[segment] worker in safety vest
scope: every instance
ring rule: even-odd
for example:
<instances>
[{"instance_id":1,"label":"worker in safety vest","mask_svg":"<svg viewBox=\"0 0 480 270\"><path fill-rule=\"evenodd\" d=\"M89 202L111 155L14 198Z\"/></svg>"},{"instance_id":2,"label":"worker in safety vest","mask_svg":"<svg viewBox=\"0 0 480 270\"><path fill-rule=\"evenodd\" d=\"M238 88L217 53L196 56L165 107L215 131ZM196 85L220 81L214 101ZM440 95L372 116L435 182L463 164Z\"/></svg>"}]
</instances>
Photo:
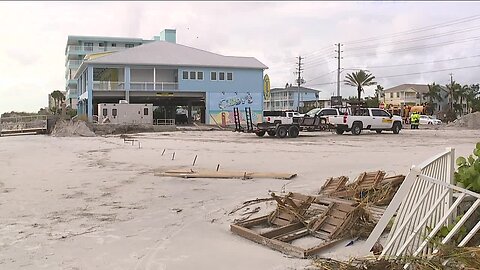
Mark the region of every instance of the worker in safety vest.
<instances>
[{"instance_id":1,"label":"worker in safety vest","mask_svg":"<svg viewBox=\"0 0 480 270\"><path fill-rule=\"evenodd\" d=\"M413 112L410 118L411 125L411 129L417 129L419 128L419 124L420 116L418 112Z\"/></svg>"}]
</instances>

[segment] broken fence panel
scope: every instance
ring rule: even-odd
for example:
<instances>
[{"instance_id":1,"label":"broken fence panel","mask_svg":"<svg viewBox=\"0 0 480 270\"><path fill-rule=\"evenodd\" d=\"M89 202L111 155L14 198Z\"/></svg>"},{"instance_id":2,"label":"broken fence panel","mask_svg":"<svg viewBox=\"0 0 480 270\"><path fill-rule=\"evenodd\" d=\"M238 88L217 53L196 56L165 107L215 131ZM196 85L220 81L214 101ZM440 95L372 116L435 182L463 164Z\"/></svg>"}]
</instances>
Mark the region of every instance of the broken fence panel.
<instances>
[{"instance_id":1,"label":"broken fence panel","mask_svg":"<svg viewBox=\"0 0 480 270\"><path fill-rule=\"evenodd\" d=\"M441 221L449 223L450 209L453 191L450 187L453 182L454 164L454 148L447 148L445 151L431 158L417 166L413 166L408 175L364 245L362 252L367 255L373 246L378 240L391 219L396 214L392 228L389 235L387 244L384 248L380 258L387 256L398 256L410 254L414 252L423 244L424 236L428 234L428 228L434 227ZM422 247L422 251L425 255L433 252L429 246L426 250L426 245ZM430 179L435 179L435 181L430 181ZM443 219L444 215L448 217Z\"/></svg>"}]
</instances>

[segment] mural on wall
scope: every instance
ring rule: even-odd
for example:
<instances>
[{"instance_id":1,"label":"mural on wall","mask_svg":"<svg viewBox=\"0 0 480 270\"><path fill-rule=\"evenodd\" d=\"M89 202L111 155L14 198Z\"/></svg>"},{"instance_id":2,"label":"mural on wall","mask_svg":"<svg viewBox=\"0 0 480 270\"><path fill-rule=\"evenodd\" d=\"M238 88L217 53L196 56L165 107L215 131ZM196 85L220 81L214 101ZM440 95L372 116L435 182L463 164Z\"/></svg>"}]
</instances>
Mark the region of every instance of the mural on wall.
<instances>
[{"instance_id":1,"label":"mural on wall","mask_svg":"<svg viewBox=\"0 0 480 270\"><path fill-rule=\"evenodd\" d=\"M253 123L261 122L263 115L263 98L262 100L263 93L254 93L246 91L244 92L229 92L209 93L209 101L210 123L221 125L234 125L234 119L233 108L238 106L240 113L240 120L245 123L245 108L250 107L252 116Z\"/></svg>"}]
</instances>

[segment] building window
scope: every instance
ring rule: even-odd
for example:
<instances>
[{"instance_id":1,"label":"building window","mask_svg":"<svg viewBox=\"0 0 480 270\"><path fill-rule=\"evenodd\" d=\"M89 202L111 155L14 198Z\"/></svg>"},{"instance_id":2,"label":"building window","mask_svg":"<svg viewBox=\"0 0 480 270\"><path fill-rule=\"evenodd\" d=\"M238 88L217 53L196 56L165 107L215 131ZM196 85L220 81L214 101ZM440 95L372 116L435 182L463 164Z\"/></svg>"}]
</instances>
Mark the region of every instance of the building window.
<instances>
[{"instance_id":1,"label":"building window","mask_svg":"<svg viewBox=\"0 0 480 270\"><path fill-rule=\"evenodd\" d=\"M212 81L216 81L217 79L217 73L215 72L211 72L211 79Z\"/></svg>"},{"instance_id":2,"label":"building window","mask_svg":"<svg viewBox=\"0 0 480 270\"><path fill-rule=\"evenodd\" d=\"M117 116L117 109L112 109L112 116L115 117Z\"/></svg>"},{"instance_id":3,"label":"building window","mask_svg":"<svg viewBox=\"0 0 480 270\"><path fill-rule=\"evenodd\" d=\"M190 74L190 78L191 80L195 80L196 78L196 72L195 71L191 71Z\"/></svg>"},{"instance_id":4,"label":"building window","mask_svg":"<svg viewBox=\"0 0 480 270\"><path fill-rule=\"evenodd\" d=\"M233 73L232 72L228 72L227 75L227 79L228 81L232 81L233 79Z\"/></svg>"},{"instance_id":5,"label":"building window","mask_svg":"<svg viewBox=\"0 0 480 270\"><path fill-rule=\"evenodd\" d=\"M125 48L133 48L134 46L134 44L125 44Z\"/></svg>"},{"instance_id":6,"label":"building window","mask_svg":"<svg viewBox=\"0 0 480 270\"><path fill-rule=\"evenodd\" d=\"M84 45L84 50L87 51L93 51L93 43L89 42L85 42Z\"/></svg>"},{"instance_id":7,"label":"building window","mask_svg":"<svg viewBox=\"0 0 480 270\"><path fill-rule=\"evenodd\" d=\"M108 111L105 107L102 111L102 114L105 118L108 114Z\"/></svg>"},{"instance_id":8,"label":"building window","mask_svg":"<svg viewBox=\"0 0 480 270\"><path fill-rule=\"evenodd\" d=\"M188 80L188 71L183 71L183 76L181 77L185 80Z\"/></svg>"},{"instance_id":9,"label":"building window","mask_svg":"<svg viewBox=\"0 0 480 270\"><path fill-rule=\"evenodd\" d=\"M112 47L116 47L116 43L112 43L111 46Z\"/></svg>"},{"instance_id":10,"label":"building window","mask_svg":"<svg viewBox=\"0 0 480 270\"><path fill-rule=\"evenodd\" d=\"M219 72L219 79L220 81L224 81L225 79L225 72Z\"/></svg>"},{"instance_id":11,"label":"building window","mask_svg":"<svg viewBox=\"0 0 480 270\"><path fill-rule=\"evenodd\" d=\"M104 43L99 43L99 47L104 47Z\"/></svg>"},{"instance_id":12,"label":"building window","mask_svg":"<svg viewBox=\"0 0 480 270\"><path fill-rule=\"evenodd\" d=\"M393 93L390 93L390 98L393 98Z\"/></svg>"},{"instance_id":13,"label":"building window","mask_svg":"<svg viewBox=\"0 0 480 270\"><path fill-rule=\"evenodd\" d=\"M144 115L148 115L148 108L144 108Z\"/></svg>"},{"instance_id":14,"label":"building window","mask_svg":"<svg viewBox=\"0 0 480 270\"><path fill-rule=\"evenodd\" d=\"M198 72L197 73L197 79L199 80L203 80L203 73L204 72L200 71Z\"/></svg>"},{"instance_id":15,"label":"building window","mask_svg":"<svg viewBox=\"0 0 480 270\"><path fill-rule=\"evenodd\" d=\"M397 92L396 95L397 98L400 98L400 92Z\"/></svg>"}]
</instances>

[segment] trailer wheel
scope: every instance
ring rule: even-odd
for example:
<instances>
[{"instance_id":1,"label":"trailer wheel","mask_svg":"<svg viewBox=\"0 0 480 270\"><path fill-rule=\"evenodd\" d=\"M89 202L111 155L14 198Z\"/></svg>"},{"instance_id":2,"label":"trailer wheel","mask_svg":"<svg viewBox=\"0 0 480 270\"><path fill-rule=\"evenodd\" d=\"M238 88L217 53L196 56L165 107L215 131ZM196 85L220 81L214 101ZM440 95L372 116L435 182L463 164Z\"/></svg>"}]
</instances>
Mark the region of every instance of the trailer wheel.
<instances>
[{"instance_id":1,"label":"trailer wheel","mask_svg":"<svg viewBox=\"0 0 480 270\"><path fill-rule=\"evenodd\" d=\"M378 134L381 134L382 132L382 130L376 130L377 135Z\"/></svg>"},{"instance_id":2,"label":"trailer wheel","mask_svg":"<svg viewBox=\"0 0 480 270\"><path fill-rule=\"evenodd\" d=\"M264 136L266 132L264 131L259 131L255 132L256 135L260 137L263 137Z\"/></svg>"},{"instance_id":3,"label":"trailer wheel","mask_svg":"<svg viewBox=\"0 0 480 270\"><path fill-rule=\"evenodd\" d=\"M344 133L344 130L340 128L336 128L336 134L341 135Z\"/></svg>"},{"instance_id":4,"label":"trailer wheel","mask_svg":"<svg viewBox=\"0 0 480 270\"><path fill-rule=\"evenodd\" d=\"M299 131L298 127L294 126L291 126L288 131L288 134L290 138L294 138L298 137L299 133Z\"/></svg>"},{"instance_id":5,"label":"trailer wheel","mask_svg":"<svg viewBox=\"0 0 480 270\"><path fill-rule=\"evenodd\" d=\"M353 135L359 135L361 133L362 129L362 124L359 122L355 122L357 123L353 123L352 129L351 131Z\"/></svg>"},{"instance_id":6,"label":"trailer wheel","mask_svg":"<svg viewBox=\"0 0 480 270\"><path fill-rule=\"evenodd\" d=\"M276 132L276 136L280 138L285 138L287 136L287 132L288 132L286 127L285 126L282 126L278 127L278 128Z\"/></svg>"},{"instance_id":7,"label":"trailer wheel","mask_svg":"<svg viewBox=\"0 0 480 270\"><path fill-rule=\"evenodd\" d=\"M266 132L268 133L267 134L272 137L274 137L276 134L274 130L270 130Z\"/></svg>"},{"instance_id":8,"label":"trailer wheel","mask_svg":"<svg viewBox=\"0 0 480 270\"><path fill-rule=\"evenodd\" d=\"M395 134L399 134L399 133L401 129L401 124L399 122L395 122L392 129L393 129L393 133Z\"/></svg>"}]
</instances>

